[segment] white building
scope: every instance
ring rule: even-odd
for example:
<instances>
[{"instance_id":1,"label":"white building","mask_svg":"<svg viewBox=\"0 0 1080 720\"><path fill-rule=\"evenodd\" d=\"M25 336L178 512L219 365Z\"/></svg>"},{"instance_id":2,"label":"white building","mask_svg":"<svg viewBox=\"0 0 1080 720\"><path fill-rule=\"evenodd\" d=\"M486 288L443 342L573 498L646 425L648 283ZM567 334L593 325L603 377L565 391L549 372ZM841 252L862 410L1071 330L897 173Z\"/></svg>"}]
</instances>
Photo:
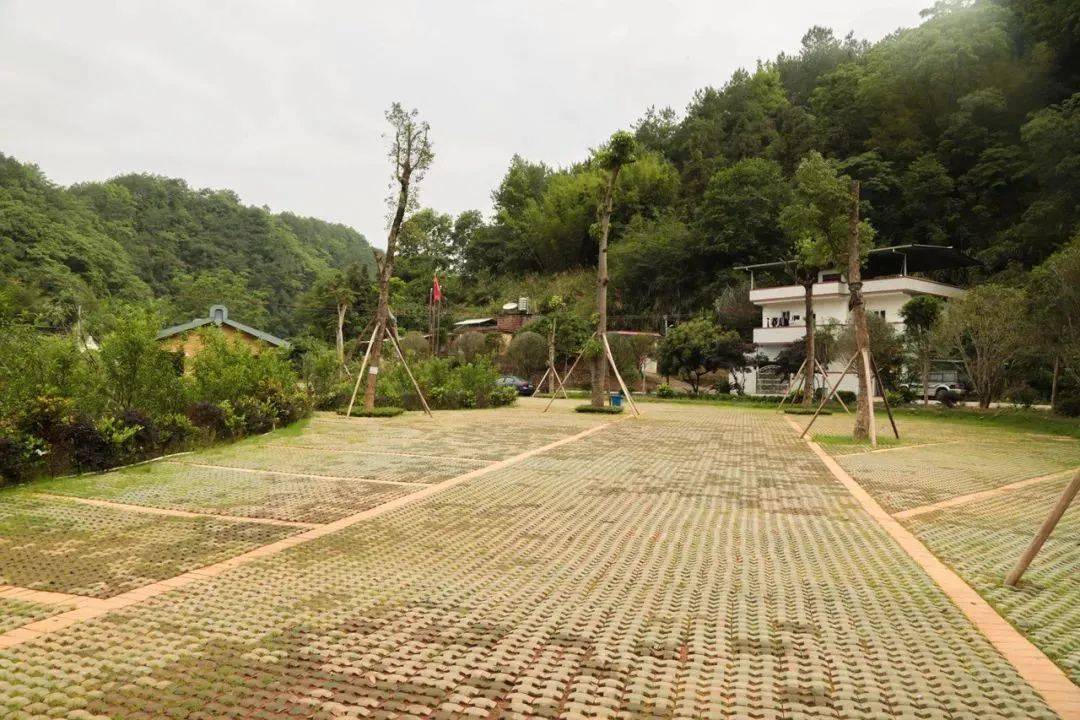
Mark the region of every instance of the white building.
<instances>
[{"instance_id":1,"label":"white building","mask_svg":"<svg viewBox=\"0 0 1080 720\"><path fill-rule=\"evenodd\" d=\"M911 274L975 265L975 261L950 247L919 245L905 245L871 250L863 271L863 296L867 312L879 315L899 333L905 328L899 310L911 298L920 295L932 295L948 299L963 296L964 289ZM761 324L754 332L755 351L774 360L786 346L805 340L805 290L801 285L791 284L770 286L767 280L761 287L763 276L784 274L785 262L774 262L738 268L749 272L751 280L750 301L762 309ZM821 272L813 289L813 304L817 328L832 322L848 324L848 288L844 278L839 272ZM747 394L781 394L787 392L790 378L776 366L763 365L745 374L744 387ZM846 357L844 362L834 362L828 369L830 385L840 378L846 364ZM857 377L851 372L840 385L840 389L857 391Z\"/></svg>"}]
</instances>

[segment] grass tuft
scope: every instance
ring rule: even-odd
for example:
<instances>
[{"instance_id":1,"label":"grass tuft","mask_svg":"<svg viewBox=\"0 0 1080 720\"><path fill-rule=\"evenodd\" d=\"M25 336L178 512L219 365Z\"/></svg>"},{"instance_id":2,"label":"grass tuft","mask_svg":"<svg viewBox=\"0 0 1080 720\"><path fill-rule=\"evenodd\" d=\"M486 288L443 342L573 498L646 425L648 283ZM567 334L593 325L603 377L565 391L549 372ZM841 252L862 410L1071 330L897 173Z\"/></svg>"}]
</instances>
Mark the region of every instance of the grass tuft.
<instances>
[{"instance_id":1,"label":"grass tuft","mask_svg":"<svg viewBox=\"0 0 1080 720\"><path fill-rule=\"evenodd\" d=\"M354 408L350 417L364 417L385 418L398 416L405 412L403 408L390 406L376 407L371 410L366 410L362 408ZM345 411L339 411L339 414L345 415Z\"/></svg>"},{"instance_id":2,"label":"grass tuft","mask_svg":"<svg viewBox=\"0 0 1080 720\"><path fill-rule=\"evenodd\" d=\"M619 414L623 412L623 407L605 406L598 407L590 404L575 406L575 412L584 413L609 414Z\"/></svg>"}]
</instances>

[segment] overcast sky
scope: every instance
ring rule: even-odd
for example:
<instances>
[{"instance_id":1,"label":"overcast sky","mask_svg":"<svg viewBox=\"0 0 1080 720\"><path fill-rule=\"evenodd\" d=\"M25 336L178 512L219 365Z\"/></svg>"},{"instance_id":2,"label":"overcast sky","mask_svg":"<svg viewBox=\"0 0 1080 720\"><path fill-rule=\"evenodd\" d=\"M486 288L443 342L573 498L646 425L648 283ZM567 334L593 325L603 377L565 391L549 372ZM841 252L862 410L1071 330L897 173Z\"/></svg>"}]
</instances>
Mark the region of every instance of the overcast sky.
<instances>
[{"instance_id":1,"label":"overcast sky","mask_svg":"<svg viewBox=\"0 0 1080 720\"><path fill-rule=\"evenodd\" d=\"M0 0L0 152L38 164L52 180L64 184L141 171L185 178L194 187L232 188L247 203L350 224L379 246L384 246L388 165L383 112L395 100L418 109L430 123L436 158L419 196L422 203L453 214L470 207L490 211L490 194L514 153L559 166L581 158L615 130L629 127L649 105L670 105L681 113L696 88L722 84L734 70L797 48L804 30L815 23L874 40L902 26L914 26L929 0L775 0L763 2L633 0L578 2L351 0L298 2L29 0Z\"/></svg>"}]
</instances>

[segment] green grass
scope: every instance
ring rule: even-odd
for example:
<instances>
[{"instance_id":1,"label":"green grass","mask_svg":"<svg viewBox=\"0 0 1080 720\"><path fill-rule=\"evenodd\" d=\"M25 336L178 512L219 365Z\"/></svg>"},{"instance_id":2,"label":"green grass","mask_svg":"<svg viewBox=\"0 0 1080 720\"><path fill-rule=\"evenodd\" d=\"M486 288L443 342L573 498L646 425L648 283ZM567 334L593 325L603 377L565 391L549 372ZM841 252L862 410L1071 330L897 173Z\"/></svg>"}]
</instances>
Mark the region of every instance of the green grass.
<instances>
[{"instance_id":1,"label":"green grass","mask_svg":"<svg viewBox=\"0 0 1080 720\"><path fill-rule=\"evenodd\" d=\"M822 435L812 434L812 440L822 446L837 447L871 447L870 440L858 441L853 440L850 434L830 434ZM877 448L896 447L906 444L891 435L885 436L879 433L877 440Z\"/></svg>"},{"instance_id":2,"label":"green grass","mask_svg":"<svg viewBox=\"0 0 1080 720\"><path fill-rule=\"evenodd\" d=\"M575 407L575 412L582 413L609 414L619 414L623 412L623 407L606 406L578 405L580 406Z\"/></svg>"},{"instance_id":3,"label":"green grass","mask_svg":"<svg viewBox=\"0 0 1080 720\"><path fill-rule=\"evenodd\" d=\"M1017 408L1000 408L984 410L977 408L964 407L946 408L939 406L906 406L893 409L898 418L908 417L944 421L954 423L1042 434L1066 436L1080 439L1080 418L1069 418L1050 414L1045 411Z\"/></svg>"},{"instance_id":4,"label":"green grass","mask_svg":"<svg viewBox=\"0 0 1080 720\"><path fill-rule=\"evenodd\" d=\"M361 417L384 418L399 416L405 412L404 408L389 406L383 407L376 407L370 410L366 410L362 408L354 408L350 417ZM338 414L345 415L343 411Z\"/></svg>"}]
</instances>

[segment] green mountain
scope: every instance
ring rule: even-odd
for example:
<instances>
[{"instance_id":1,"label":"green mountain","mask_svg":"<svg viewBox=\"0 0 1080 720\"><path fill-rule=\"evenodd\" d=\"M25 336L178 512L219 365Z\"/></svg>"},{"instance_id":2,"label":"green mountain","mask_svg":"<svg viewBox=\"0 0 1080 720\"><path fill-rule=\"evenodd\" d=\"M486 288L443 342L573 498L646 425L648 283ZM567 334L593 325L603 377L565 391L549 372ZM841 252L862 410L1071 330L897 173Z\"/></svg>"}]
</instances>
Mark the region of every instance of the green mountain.
<instances>
[{"instance_id":1,"label":"green mountain","mask_svg":"<svg viewBox=\"0 0 1080 720\"><path fill-rule=\"evenodd\" d=\"M355 262L374 268L374 252L362 234L344 225L246 206L232 190L191 189L183 180L143 174L124 175L105 182L82 183L65 189L51 182L37 167L0 154L0 280L10 289L18 289L19 302L43 326L61 327L69 324L77 307L87 312L116 301L149 301L157 298L167 319L180 321L205 312L207 303L221 301L233 307L236 318L284 334L296 330L295 300L319 275Z\"/></svg>"}]
</instances>

